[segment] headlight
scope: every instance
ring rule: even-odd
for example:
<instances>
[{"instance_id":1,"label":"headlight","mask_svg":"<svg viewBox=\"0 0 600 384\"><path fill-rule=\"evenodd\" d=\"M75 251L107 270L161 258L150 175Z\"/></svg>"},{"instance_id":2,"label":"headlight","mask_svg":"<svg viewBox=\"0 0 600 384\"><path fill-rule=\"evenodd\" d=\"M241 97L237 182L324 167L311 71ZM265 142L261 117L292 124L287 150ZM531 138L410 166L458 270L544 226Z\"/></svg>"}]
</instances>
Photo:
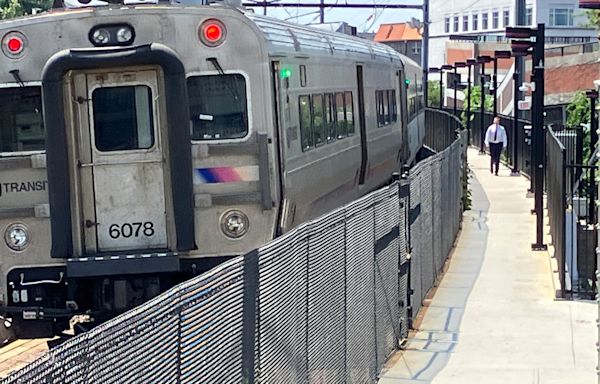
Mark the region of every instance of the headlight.
<instances>
[{"instance_id":1,"label":"headlight","mask_svg":"<svg viewBox=\"0 0 600 384\"><path fill-rule=\"evenodd\" d=\"M5 241L8 247L15 251L21 251L25 249L29 244L30 240L30 236L27 227L23 224L12 224L7 227L4 235Z\"/></svg>"},{"instance_id":2,"label":"headlight","mask_svg":"<svg viewBox=\"0 0 600 384\"><path fill-rule=\"evenodd\" d=\"M96 29L92 34L91 38L92 38L94 45L99 46L105 45L109 43L110 41L110 34L108 30L104 29Z\"/></svg>"},{"instance_id":3,"label":"headlight","mask_svg":"<svg viewBox=\"0 0 600 384\"><path fill-rule=\"evenodd\" d=\"M243 236L247 233L249 226L249 220L247 216L242 212L237 210L232 210L227 212L222 216L221 221L221 229L223 233L227 236L231 238L239 238Z\"/></svg>"},{"instance_id":4,"label":"headlight","mask_svg":"<svg viewBox=\"0 0 600 384\"><path fill-rule=\"evenodd\" d=\"M117 32L116 37L118 42L121 43L129 43L133 36L132 30L128 27L122 27L117 30Z\"/></svg>"}]
</instances>

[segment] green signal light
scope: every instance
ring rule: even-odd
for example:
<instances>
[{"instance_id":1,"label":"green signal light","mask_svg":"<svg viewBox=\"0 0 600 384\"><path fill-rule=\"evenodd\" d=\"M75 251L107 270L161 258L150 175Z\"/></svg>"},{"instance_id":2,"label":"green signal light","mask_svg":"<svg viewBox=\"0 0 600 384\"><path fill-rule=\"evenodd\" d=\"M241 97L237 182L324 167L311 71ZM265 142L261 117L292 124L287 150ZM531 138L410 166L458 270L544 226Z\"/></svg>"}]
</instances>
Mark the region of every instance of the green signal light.
<instances>
[{"instance_id":1,"label":"green signal light","mask_svg":"<svg viewBox=\"0 0 600 384\"><path fill-rule=\"evenodd\" d=\"M410 85L410 80L409 79L405 79L405 83L407 86Z\"/></svg>"},{"instance_id":2,"label":"green signal light","mask_svg":"<svg viewBox=\"0 0 600 384\"><path fill-rule=\"evenodd\" d=\"M281 72L281 77L284 78L289 78L291 77L292 73L291 69L282 69Z\"/></svg>"}]
</instances>

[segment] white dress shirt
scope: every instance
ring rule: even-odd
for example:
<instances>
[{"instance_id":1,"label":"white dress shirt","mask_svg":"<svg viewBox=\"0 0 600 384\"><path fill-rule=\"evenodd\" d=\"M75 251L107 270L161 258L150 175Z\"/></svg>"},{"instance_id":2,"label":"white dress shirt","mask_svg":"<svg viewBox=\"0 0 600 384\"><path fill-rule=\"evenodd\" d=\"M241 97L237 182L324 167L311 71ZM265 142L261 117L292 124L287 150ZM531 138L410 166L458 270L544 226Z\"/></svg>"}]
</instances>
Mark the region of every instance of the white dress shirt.
<instances>
[{"instance_id":1,"label":"white dress shirt","mask_svg":"<svg viewBox=\"0 0 600 384\"><path fill-rule=\"evenodd\" d=\"M505 129L502 125L498 124L491 124L487 129L485 137L485 145L489 147L490 143L503 143L503 148L506 148L508 143L507 137Z\"/></svg>"}]
</instances>

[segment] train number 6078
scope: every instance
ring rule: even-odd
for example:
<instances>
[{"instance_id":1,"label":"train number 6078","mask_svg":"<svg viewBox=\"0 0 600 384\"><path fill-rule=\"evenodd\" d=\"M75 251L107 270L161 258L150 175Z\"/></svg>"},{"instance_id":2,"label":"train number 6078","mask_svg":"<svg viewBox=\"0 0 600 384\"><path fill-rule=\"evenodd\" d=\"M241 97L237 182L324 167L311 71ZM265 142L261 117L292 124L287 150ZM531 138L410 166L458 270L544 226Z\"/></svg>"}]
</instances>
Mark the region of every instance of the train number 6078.
<instances>
[{"instance_id":1,"label":"train number 6078","mask_svg":"<svg viewBox=\"0 0 600 384\"><path fill-rule=\"evenodd\" d=\"M132 222L134 223L114 224L109 225L109 236L114 239L117 239L121 237L125 238L138 237L142 235L146 237L150 237L155 234L154 225L152 222Z\"/></svg>"}]
</instances>

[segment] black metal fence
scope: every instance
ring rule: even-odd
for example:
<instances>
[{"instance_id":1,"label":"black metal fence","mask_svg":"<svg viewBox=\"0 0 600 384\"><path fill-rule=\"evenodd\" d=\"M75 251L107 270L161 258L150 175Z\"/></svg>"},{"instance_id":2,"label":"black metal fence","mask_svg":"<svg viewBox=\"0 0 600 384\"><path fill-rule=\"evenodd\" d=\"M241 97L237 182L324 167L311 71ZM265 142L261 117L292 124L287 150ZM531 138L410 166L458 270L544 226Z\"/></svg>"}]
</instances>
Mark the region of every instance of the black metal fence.
<instances>
[{"instance_id":1,"label":"black metal fence","mask_svg":"<svg viewBox=\"0 0 600 384\"><path fill-rule=\"evenodd\" d=\"M440 152L449 147L456 139L456 132L462 129L461 121L453 117L453 113L450 111L431 108L427 108L425 111L425 140L424 144L435 151Z\"/></svg>"},{"instance_id":2,"label":"black metal fence","mask_svg":"<svg viewBox=\"0 0 600 384\"><path fill-rule=\"evenodd\" d=\"M566 192L567 179L566 168L567 162L566 149L550 128L545 137L546 142L547 174L553 176L546 179L547 202L547 206L549 218L550 232L554 249L554 254L558 264L559 273L559 277L561 285L561 294L564 298L566 288L566 227L565 216L567 208L566 199Z\"/></svg>"},{"instance_id":3,"label":"black metal fence","mask_svg":"<svg viewBox=\"0 0 600 384\"><path fill-rule=\"evenodd\" d=\"M515 156L518 170L527 176L531 176L531 165L532 157L531 146L531 130L525 128L531 126L531 122L527 120L518 120L515 134L514 122L513 118L509 116L499 115L500 119L500 124L505 127L508 141L508 147L503 153L504 160L512 167L515 163ZM482 128L481 121L481 113L479 111L473 113L474 118L471 122L471 145L480 149L483 135L484 136L488 126L492 124L494 115L488 112L484 112L484 123ZM514 140L516 140L516 155L514 151Z\"/></svg>"},{"instance_id":4,"label":"black metal fence","mask_svg":"<svg viewBox=\"0 0 600 384\"><path fill-rule=\"evenodd\" d=\"M576 293L580 296L592 296L596 290L595 277L594 273L597 267L597 262L594 251L597 243L597 233L595 226L597 219L595 176L598 167L570 162L581 160L582 156L582 131L566 130L555 132L548 128L546 135L546 179L547 207L549 216L550 232L558 265L562 297L568 296L572 297Z\"/></svg>"},{"instance_id":5,"label":"black metal fence","mask_svg":"<svg viewBox=\"0 0 600 384\"><path fill-rule=\"evenodd\" d=\"M5 378L1 383L116 383L219 383L373 383L386 360L407 334L411 319L415 317L423 299L441 271L458 231L461 215L463 158L466 144L464 138L454 140L445 150L422 161L404 179L295 229L261 248L234 259L151 300L143 305L66 342L50 351L31 364Z\"/></svg>"},{"instance_id":6,"label":"black metal fence","mask_svg":"<svg viewBox=\"0 0 600 384\"><path fill-rule=\"evenodd\" d=\"M567 186L567 208L565 221L567 246L566 251L567 286L570 293L576 293L581 297L593 297L596 290L595 277L595 271L597 267L597 260L595 256L595 250L597 242L597 231L595 223L597 223L596 191L595 182L598 167L578 164L568 164L566 168Z\"/></svg>"}]
</instances>

